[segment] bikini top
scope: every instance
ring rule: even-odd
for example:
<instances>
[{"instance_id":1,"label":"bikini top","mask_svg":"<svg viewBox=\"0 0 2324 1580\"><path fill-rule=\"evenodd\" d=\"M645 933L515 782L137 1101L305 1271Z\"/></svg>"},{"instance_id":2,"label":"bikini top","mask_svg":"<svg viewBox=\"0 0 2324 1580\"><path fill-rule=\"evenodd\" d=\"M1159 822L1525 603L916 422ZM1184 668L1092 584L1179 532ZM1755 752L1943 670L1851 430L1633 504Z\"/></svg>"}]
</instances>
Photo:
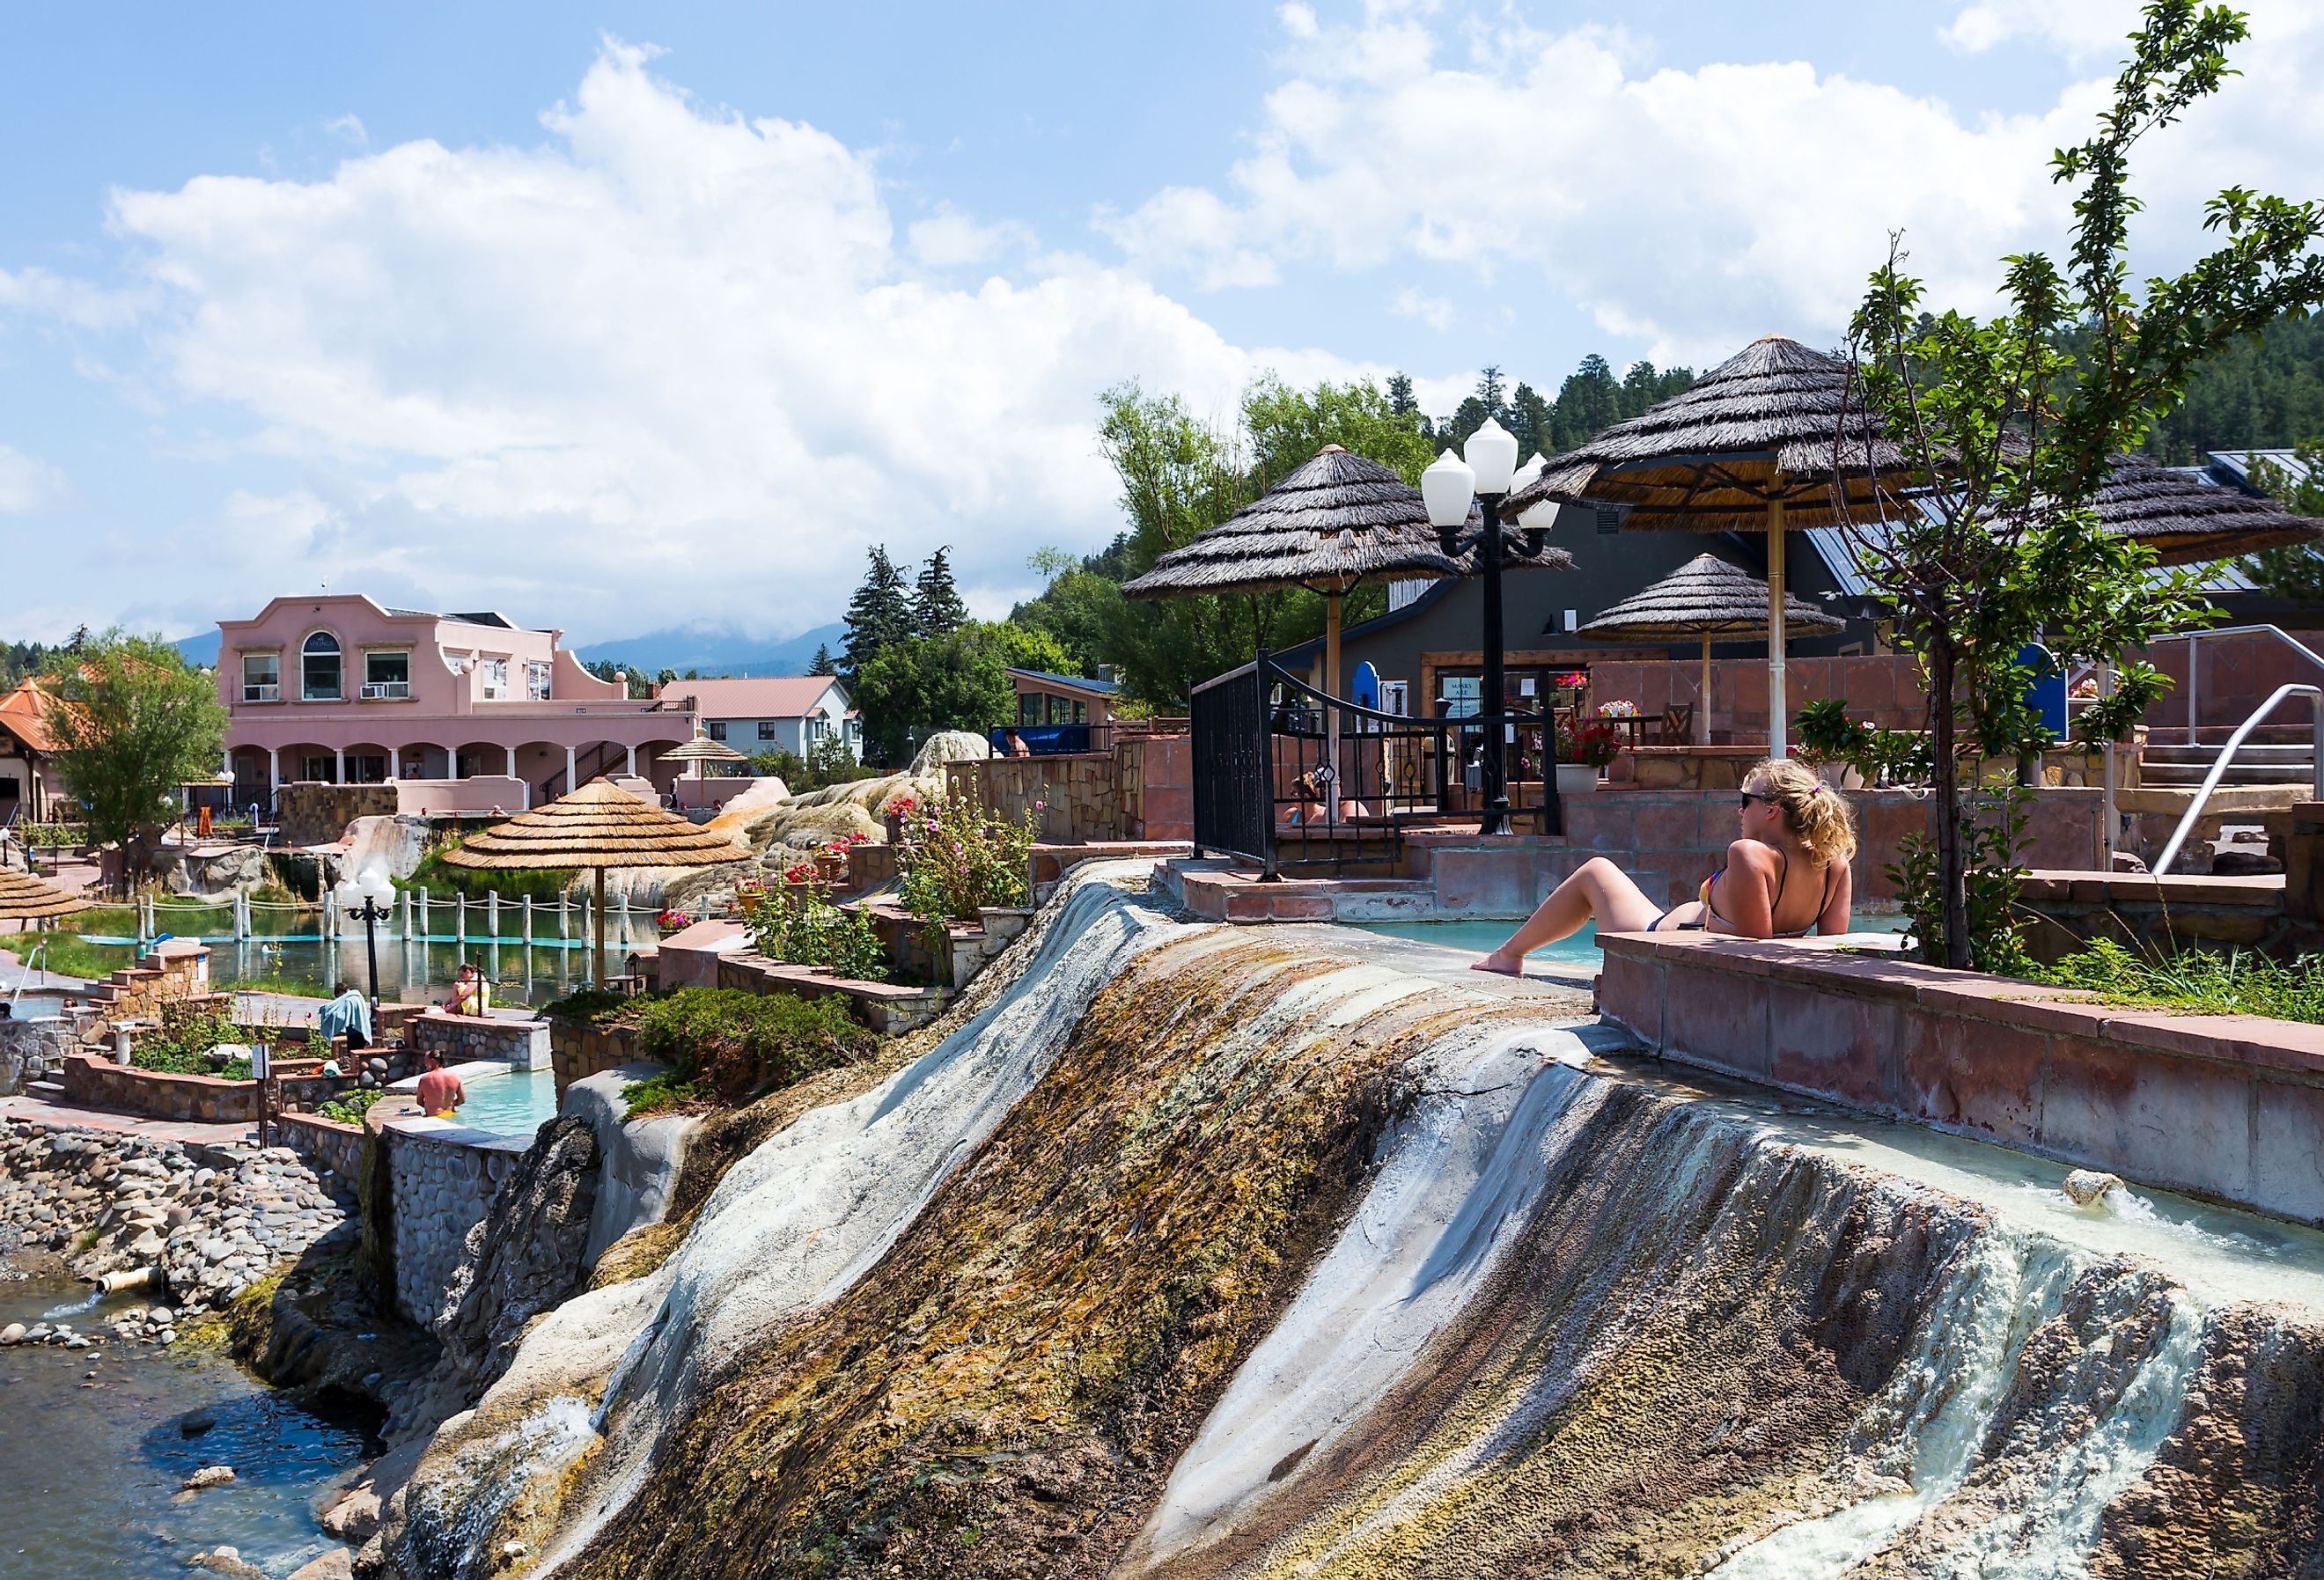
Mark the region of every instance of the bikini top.
<instances>
[{"instance_id":1,"label":"bikini top","mask_svg":"<svg viewBox=\"0 0 2324 1580\"><path fill-rule=\"evenodd\" d=\"M1829 906L1832 863L1825 863L1823 866L1823 892L1816 913L1817 920L1797 929L1775 931L1769 936L1779 938L1803 938L1813 933L1823 911ZM1770 905L1771 919L1780 909L1788 882L1788 854L1779 847L1775 847L1784 864L1775 895ZM1699 890L1699 897L1707 916L1717 914L1711 901L1712 890L1725 868L1721 867L1704 880Z\"/></svg>"}]
</instances>

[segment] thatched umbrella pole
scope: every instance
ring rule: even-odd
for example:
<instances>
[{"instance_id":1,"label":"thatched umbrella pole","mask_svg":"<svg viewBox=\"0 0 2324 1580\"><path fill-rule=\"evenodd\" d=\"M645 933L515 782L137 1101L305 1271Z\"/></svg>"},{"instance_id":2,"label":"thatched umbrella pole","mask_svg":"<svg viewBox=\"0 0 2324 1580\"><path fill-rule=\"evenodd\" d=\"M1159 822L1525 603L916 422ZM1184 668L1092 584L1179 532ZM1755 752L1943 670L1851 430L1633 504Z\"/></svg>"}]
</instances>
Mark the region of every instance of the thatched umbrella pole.
<instances>
[{"instance_id":1,"label":"thatched umbrella pole","mask_svg":"<svg viewBox=\"0 0 2324 1580\"><path fill-rule=\"evenodd\" d=\"M593 868L595 886L594 947L592 984L602 990L604 984L604 964L605 954L605 919L607 905L604 867Z\"/></svg>"},{"instance_id":2,"label":"thatched umbrella pole","mask_svg":"<svg viewBox=\"0 0 2324 1580\"><path fill-rule=\"evenodd\" d=\"M1787 755L1788 717L1786 701L1785 605L1785 555L1784 504L1777 497L1768 504L1767 544L1769 619L1767 641L1770 756L1780 760ZM1775 475L1775 485L1781 487L1781 474Z\"/></svg>"},{"instance_id":3,"label":"thatched umbrella pole","mask_svg":"<svg viewBox=\"0 0 2324 1580\"><path fill-rule=\"evenodd\" d=\"M1712 683L1712 638L1706 633L1702 638L1701 675L1698 707L1692 726L1692 740L1695 745L1707 746L1711 744L1710 716Z\"/></svg>"}]
</instances>

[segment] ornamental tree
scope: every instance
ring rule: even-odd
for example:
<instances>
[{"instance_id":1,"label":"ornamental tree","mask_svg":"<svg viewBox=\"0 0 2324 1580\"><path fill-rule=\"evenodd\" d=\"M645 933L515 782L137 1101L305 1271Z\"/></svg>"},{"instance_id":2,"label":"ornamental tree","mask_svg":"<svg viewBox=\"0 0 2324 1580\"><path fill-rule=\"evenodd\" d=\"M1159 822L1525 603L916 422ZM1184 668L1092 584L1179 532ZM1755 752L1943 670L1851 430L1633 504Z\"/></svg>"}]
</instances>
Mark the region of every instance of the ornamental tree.
<instances>
[{"instance_id":1,"label":"ornamental tree","mask_svg":"<svg viewBox=\"0 0 2324 1580\"><path fill-rule=\"evenodd\" d=\"M2052 744L2027 701L2029 677L2015 655L2037 638L2061 653L2112 662L2161 633L2208 617L2191 574L2155 572L2151 552L2101 530L2090 505L2115 455L2136 448L2206 357L2285 313L2302 313L2324 299L2324 261L2313 249L2324 219L2317 207L2229 188L2209 204L2203 225L2222 241L2185 273L2130 284L2126 227L2140 204L2128 191L2128 155L2143 135L2167 125L2232 76L2226 51L2248 35L2242 14L2182 0L2150 3L2095 135L2052 156L2053 180L2076 184L2070 248L2063 268L2038 252L2006 259L2003 313L1982 321L1956 311L1932 316L1895 240L1850 328L1861 395L1904 453L1886 524L1853 533L1868 577L1894 614L1896 645L1919 656L1926 673L1935 805L1933 842L1910 844L1898 864L1907 903L1928 956L1953 967L2009 964L2022 799L1963 792L1976 763L2015 758ZM2126 668L2126 699L2111 712L2116 729L2164 684L2149 668Z\"/></svg>"},{"instance_id":2,"label":"ornamental tree","mask_svg":"<svg viewBox=\"0 0 2324 1580\"><path fill-rule=\"evenodd\" d=\"M189 781L208 781L219 771L228 719L209 674L192 666L174 647L155 638L130 636L115 630L57 656L40 684L49 701L43 716L55 742L54 760L68 791L86 805L91 842L117 843L126 850L140 833L149 833L175 816L175 794Z\"/></svg>"}]
</instances>

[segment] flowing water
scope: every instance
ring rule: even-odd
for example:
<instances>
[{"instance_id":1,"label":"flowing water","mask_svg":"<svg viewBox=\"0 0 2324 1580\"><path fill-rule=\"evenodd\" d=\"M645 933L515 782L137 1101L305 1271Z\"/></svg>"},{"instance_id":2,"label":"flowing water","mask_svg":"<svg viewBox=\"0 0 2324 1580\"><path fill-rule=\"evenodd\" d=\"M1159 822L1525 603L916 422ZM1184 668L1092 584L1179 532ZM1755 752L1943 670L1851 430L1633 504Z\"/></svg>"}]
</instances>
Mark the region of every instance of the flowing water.
<instances>
[{"instance_id":1,"label":"flowing water","mask_svg":"<svg viewBox=\"0 0 2324 1580\"><path fill-rule=\"evenodd\" d=\"M317 1528L312 1505L364 1453L366 1434L360 1422L324 1420L251 1379L223 1356L182 1347L168 1351L116 1344L108 1337L87 1351L33 1345L0 1349L0 1571L11 1580L93 1580L97 1576L177 1577L192 1554L226 1544L275 1577L284 1575L332 1546ZM83 1285L49 1280L0 1281L0 1324L36 1321L75 1307L64 1319L93 1337L104 1333ZM224 1487L184 1494L180 1484L197 1469L219 1463L235 1466L237 1479ZM198 1411L215 1421L208 1429L189 1437L181 1424Z\"/></svg>"},{"instance_id":2,"label":"flowing water","mask_svg":"<svg viewBox=\"0 0 2324 1580\"><path fill-rule=\"evenodd\" d=\"M2287 1224L2123 1188L2079 1208L2060 1190L2063 1167L1923 1131L1669 1079L1657 1065L1609 1058L1598 1029L1551 1023L1516 984L1414 969L1409 949L1346 929L1194 928L1170 920L1085 867L1008 981L982 981L946 1037L882 1086L781 1128L727 1171L671 1257L647 1277L586 1293L531 1329L509 1374L431 1452L396 1545L410 1575L484 1575L500 1541L521 1537L555 1574L1002 1573L1054 1567L1174 1576L1572 1575L2061 1576L2318 1572L2324 1552L2312 1512L2324 1471L2324 1237Z\"/></svg>"}]
</instances>

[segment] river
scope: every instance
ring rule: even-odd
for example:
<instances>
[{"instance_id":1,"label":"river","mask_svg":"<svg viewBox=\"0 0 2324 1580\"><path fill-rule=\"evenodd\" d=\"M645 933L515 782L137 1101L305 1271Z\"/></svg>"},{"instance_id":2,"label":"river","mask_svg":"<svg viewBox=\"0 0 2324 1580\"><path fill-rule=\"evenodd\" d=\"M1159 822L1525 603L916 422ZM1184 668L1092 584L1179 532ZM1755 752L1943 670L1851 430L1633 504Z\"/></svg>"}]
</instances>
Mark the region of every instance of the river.
<instances>
[{"instance_id":1,"label":"river","mask_svg":"<svg viewBox=\"0 0 2324 1580\"><path fill-rule=\"evenodd\" d=\"M87 1580L90 1576L182 1577L189 1556L225 1544L274 1577L288 1575L333 1545L316 1525L317 1497L358 1463L366 1449L367 1422L324 1419L257 1381L221 1354L184 1345L170 1349L116 1343L100 1324L101 1309L73 1309L61 1318L98 1343L79 1352L47 1345L0 1348L0 1569L12 1580ZM88 1300L88 1286L54 1280L0 1280L0 1325L35 1322ZM200 1467L223 1464L235 1468L233 1483L196 1493L180 1492L182 1481ZM183 1427L196 1411L216 1424L190 1437Z\"/></svg>"}]
</instances>

